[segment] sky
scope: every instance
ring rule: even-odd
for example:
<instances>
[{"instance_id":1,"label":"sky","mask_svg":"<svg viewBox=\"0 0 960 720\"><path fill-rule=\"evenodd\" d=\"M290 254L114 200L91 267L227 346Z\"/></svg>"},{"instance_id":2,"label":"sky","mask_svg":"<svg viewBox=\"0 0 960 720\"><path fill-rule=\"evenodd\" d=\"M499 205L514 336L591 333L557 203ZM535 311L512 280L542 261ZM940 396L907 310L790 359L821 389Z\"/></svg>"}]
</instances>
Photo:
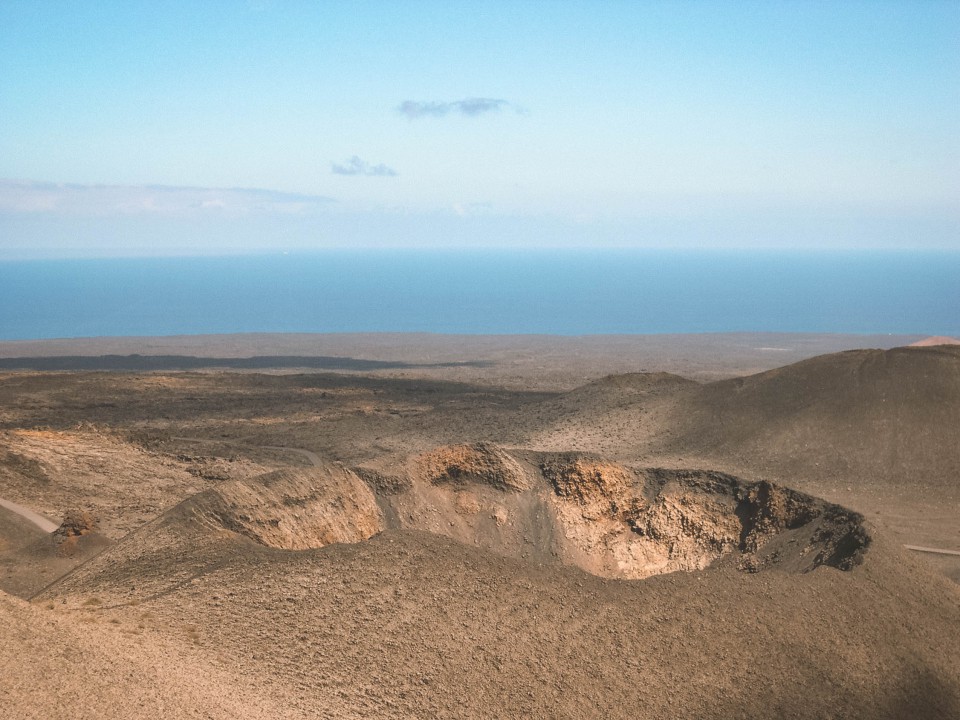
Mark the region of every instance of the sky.
<instances>
[{"instance_id":1,"label":"sky","mask_svg":"<svg viewBox=\"0 0 960 720\"><path fill-rule=\"evenodd\" d=\"M0 1L0 259L302 251L331 247L501 247L960 248L960 2L697 2L361 2L258 0L232 2Z\"/></svg>"}]
</instances>

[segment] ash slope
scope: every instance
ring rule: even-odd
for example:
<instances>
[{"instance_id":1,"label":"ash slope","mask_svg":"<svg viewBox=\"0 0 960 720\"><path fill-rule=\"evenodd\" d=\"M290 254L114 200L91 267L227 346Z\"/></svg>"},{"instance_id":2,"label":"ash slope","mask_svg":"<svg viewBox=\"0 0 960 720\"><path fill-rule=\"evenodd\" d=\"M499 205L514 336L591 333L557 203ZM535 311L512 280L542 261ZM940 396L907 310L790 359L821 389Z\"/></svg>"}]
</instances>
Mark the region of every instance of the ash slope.
<instances>
[{"instance_id":1,"label":"ash slope","mask_svg":"<svg viewBox=\"0 0 960 720\"><path fill-rule=\"evenodd\" d=\"M873 540L860 515L809 496L763 482L749 483L721 473L634 468L579 454L551 455L509 452L487 444L442 447L409 458L390 476L361 469L356 473L337 464L272 472L257 478L226 483L184 501L53 584L39 598L81 594L111 583L129 592L111 591L111 605L163 594L237 553L246 553L249 540L261 548L284 550L318 549L332 544L362 542L386 529L426 531L504 555L545 564L573 566L602 577L636 579L682 570L699 570L716 563L750 572L772 569L806 574L822 565L848 570L861 564Z\"/></svg>"},{"instance_id":2,"label":"ash slope","mask_svg":"<svg viewBox=\"0 0 960 720\"><path fill-rule=\"evenodd\" d=\"M559 566L540 566L500 556L434 535L412 531L387 531L366 542L304 551L280 551L241 541L234 550L164 593L109 607L110 598L129 594L129 578L89 583L80 594L52 598L60 613L122 630L144 623L168 643L180 642L219 674L244 677L239 689L269 696L296 717L700 717L704 718L953 717L960 711L957 590L896 553L873 550L861 566L848 573L825 567L803 575L772 572L749 574L727 569L665 575L638 582L607 580ZM179 567L175 556L155 556L165 575ZM90 598L100 598L108 607L89 610Z\"/></svg>"},{"instance_id":3,"label":"ash slope","mask_svg":"<svg viewBox=\"0 0 960 720\"><path fill-rule=\"evenodd\" d=\"M556 445L569 440L576 427L584 450L605 442L619 456L641 453L708 453L717 457L755 457L761 463L804 478L823 474L821 463L864 480L873 477L890 478L907 472L932 475L931 481L952 485L960 466L960 347L942 346L850 351L817 357L755 375L701 384L663 373L611 376L542 403L533 414L543 421L528 428L539 444Z\"/></svg>"},{"instance_id":4,"label":"ash slope","mask_svg":"<svg viewBox=\"0 0 960 720\"><path fill-rule=\"evenodd\" d=\"M433 497L408 526L397 524L382 493L400 489L384 466L378 501L387 529L364 542L295 551L266 547L256 522L245 534L196 518L189 503L104 552L101 564L89 563L46 591L31 610L53 603L57 623L89 629L108 651L120 637L126 653L159 647L192 673L218 673L230 697L247 697L250 714L272 706L276 717L585 717L772 717L954 718L960 716L960 596L957 588L877 535L861 563L846 572L824 565L800 575L776 569L749 574L731 564L631 581L601 578L541 557L513 558L412 528L427 527ZM713 456L717 467L751 478L778 477L801 488L840 474L849 456L851 485L870 493L888 486L942 500L955 484L956 438L956 355L915 350L832 356L741 381L702 386L667 378L620 378L556 398L510 417L545 439L537 454L508 453L522 467L552 460L557 449L597 450L599 441L610 444L621 466L653 453ZM26 628L0 645L1 662L33 676L33 685L0 685L14 711L30 718L32 707L65 707L64 692L34 673L54 676L57 640L40 618L6 611L1 626ZM917 476L900 453L873 464L879 475L857 468L890 439L938 451L927 458L932 480ZM95 674L107 673L121 696L137 694L125 655L91 661ZM154 717L156 711L99 709L77 689L78 717ZM398 431L416 449L438 445L429 428L397 421ZM856 404L845 433L837 414L817 420L838 396ZM428 490L484 495L458 475L449 484L429 482ZM761 438L738 437L730 419L739 415ZM471 442L479 436L475 421L448 432ZM609 395L576 420L576 412L598 390ZM229 494L204 508L235 506L241 495ZM502 483L488 493L523 492L522 483ZM365 436L349 440L365 450L361 462L372 458ZM799 432L814 440L802 453L795 445ZM802 375L809 384L790 396L791 382ZM166 673L154 654L141 662ZM621 387L636 383L641 387L629 400ZM877 438L861 417L885 429ZM886 394L859 386L887 383ZM210 717L232 717L228 710L213 708ZM81 675L70 665L68 689ZM481 518L496 527L495 511Z\"/></svg>"},{"instance_id":5,"label":"ash slope","mask_svg":"<svg viewBox=\"0 0 960 720\"><path fill-rule=\"evenodd\" d=\"M784 473L817 477L831 471L858 483L884 482L897 475L907 475L935 487L956 489L960 469L960 347L900 348L886 351L860 350L819 357L750 377L712 383L685 399L676 420L673 439L664 446L687 451L739 457L762 456Z\"/></svg>"},{"instance_id":6,"label":"ash slope","mask_svg":"<svg viewBox=\"0 0 960 720\"><path fill-rule=\"evenodd\" d=\"M482 446L436 450L405 463L407 476L381 486L382 517L356 474L339 467L277 473L197 496L135 532L40 594L35 603L49 603L69 621L96 624L108 632L139 631L182 649L191 663L208 664L245 694L262 693L292 717L664 717L953 717L960 709L960 590L878 539L844 572L827 564L792 568L787 562L763 572L745 572L732 562L633 581L600 578L568 565L512 558L431 532L392 528L402 510L441 508L441 494L469 494L478 505L494 496L509 513L523 504L520 498L545 491L576 504L578 513L610 512L608 489L625 478L607 462L604 478L583 470L599 464L580 457L538 456L541 479L551 478L552 489L540 487L525 457ZM286 521L309 506L325 517L299 529L323 548L284 551ZM389 528L361 542L378 518ZM707 475L711 489L736 480ZM684 488L699 487L705 477L692 474ZM770 486L747 484L744 492L768 492ZM803 500L788 493L779 505ZM675 472L662 488L685 478ZM412 505L397 501L406 492Z\"/></svg>"},{"instance_id":7,"label":"ash slope","mask_svg":"<svg viewBox=\"0 0 960 720\"><path fill-rule=\"evenodd\" d=\"M763 478L793 487L869 514L907 543L953 548L958 543L960 496L960 347L943 346L851 351L818 357L755 375L700 385L669 375L614 376L540 403L525 414L526 445L543 450L574 448L602 453L608 456L683 467L692 463L752 479Z\"/></svg>"},{"instance_id":8,"label":"ash slope","mask_svg":"<svg viewBox=\"0 0 960 720\"><path fill-rule=\"evenodd\" d=\"M182 642L170 642L158 635L146 633L136 625L123 626L90 616L80 617L31 604L0 592L0 705L4 717L32 720L68 716L80 720L169 717L202 719L240 717L267 720L284 716L284 708L265 694L252 689L230 673L220 671Z\"/></svg>"}]
</instances>

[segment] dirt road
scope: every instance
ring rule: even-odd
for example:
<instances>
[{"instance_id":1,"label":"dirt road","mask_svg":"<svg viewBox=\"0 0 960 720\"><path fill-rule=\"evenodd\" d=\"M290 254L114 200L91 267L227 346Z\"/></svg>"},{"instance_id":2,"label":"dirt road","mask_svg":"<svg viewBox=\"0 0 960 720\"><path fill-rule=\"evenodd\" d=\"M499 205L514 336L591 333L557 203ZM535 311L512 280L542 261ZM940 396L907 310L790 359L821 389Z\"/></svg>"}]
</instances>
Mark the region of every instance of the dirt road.
<instances>
[{"instance_id":1,"label":"dirt road","mask_svg":"<svg viewBox=\"0 0 960 720\"><path fill-rule=\"evenodd\" d=\"M7 500L0 498L0 507L3 507L17 514L31 522L47 533L51 533L58 528L58 524L39 514L25 507Z\"/></svg>"},{"instance_id":2,"label":"dirt road","mask_svg":"<svg viewBox=\"0 0 960 720\"><path fill-rule=\"evenodd\" d=\"M917 552L935 554L960 556L960 551L911 545L903 545L906 549Z\"/></svg>"}]
</instances>

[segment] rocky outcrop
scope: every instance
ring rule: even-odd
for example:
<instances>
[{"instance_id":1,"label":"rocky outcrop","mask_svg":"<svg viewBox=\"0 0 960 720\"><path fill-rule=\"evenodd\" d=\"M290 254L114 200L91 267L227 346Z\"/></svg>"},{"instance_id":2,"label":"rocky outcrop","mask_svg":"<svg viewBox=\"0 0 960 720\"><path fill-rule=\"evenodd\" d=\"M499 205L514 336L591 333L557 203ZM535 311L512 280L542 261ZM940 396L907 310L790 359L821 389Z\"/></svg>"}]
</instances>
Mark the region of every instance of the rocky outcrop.
<instances>
[{"instance_id":1,"label":"rocky outcrop","mask_svg":"<svg viewBox=\"0 0 960 720\"><path fill-rule=\"evenodd\" d=\"M539 467L555 490L555 504L567 555L571 562L599 575L637 579L667 572L700 570L728 557L736 558L738 568L752 572L774 566L804 573L823 564L847 570L859 563L870 540L860 515L801 493L766 482L748 483L720 472L647 469L632 474L623 467L584 457L567 456L543 461Z\"/></svg>"},{"instance_id":2,"label":"rocky outcrop","mask_svg":"<svg viewBox=\"0 0 960 720\"><path fill-rule=\"evenodd\" d=\"M470 484L488 485L497 489L518 491L528 489L530 485L520 465L502 449L494 445L485 443L478 443L469 445L455 445L443 446L421 454L414 459L415 472L429 482L435 484L448 484L459 486Z\"/></svg>"},{"instance_id":3,"label":"rocky outcrop","mask_svg":"<svg viewBox=\"0 0 960 720\"><path fill-rule=\"evenodd\" d=\"M444 535L463 543L541 562L561 562L604 577L638 579L671 572L701 570L718 562L729 562L742 571L754 572L772 567L800 573L825 565L847 570L858 564L870 540L859 515L805 494L766 482L747 482L719 472L632 467L591 454L512 451L483 443L439 447L384 469L384 474L363 474L377 495L390 527L417 529Z\"/></svg>"},{"instance_id":4,"label":"rocky outcrop","mask_svg":"<svg viewBox=\"0 0 960 720\"><path fill-rule=\"evenodd\" d=\"M585 519L595 520L605 516L624 518L630 515L639 499L632 492L635 475L621 465L583 456L569 455L541 462L540 471L551 484L558 497L576 504Z\"/></svg>"},{"instance_id":5,"label":"rocky outcrop","mask_svg":"<svg viewBox=\"0 0 960 720\"><path fill-rule=\"evenodd\" d=\"M87 511L73 509L66 512L61 524L53 533L56 537L61 538L76 537L89 534L98 530L98 520L93 514Z\"/></svg>"},{"instance_id":6,"label":"rocky outcrop","mask_svg":"<svg viewBox=\"0 0 960 720\"><path fill-rule=\"evenodd\" d=\"M82 538L99 535L98 519L88 511L72 509L67 511L60 526L52 534L52 540L58 556L63 557L71 557L77 554Z\"/></svg>"},{"instance_id":7,"label":"rocky outcrop","mask_svg":"<svg viewBox=\"0 0 960 720\"><path fill-rule=\"evenodd\" d=\"M354 473L340 466L330 465L319 468L285 469L247 480L226 483L186 500L190 513L207 524L243 535L262 545L289 550L299 550L322 547L334 543L352 543L367 539L383 530L383 519L370 488Z\"/></svg>"}]
</instances>

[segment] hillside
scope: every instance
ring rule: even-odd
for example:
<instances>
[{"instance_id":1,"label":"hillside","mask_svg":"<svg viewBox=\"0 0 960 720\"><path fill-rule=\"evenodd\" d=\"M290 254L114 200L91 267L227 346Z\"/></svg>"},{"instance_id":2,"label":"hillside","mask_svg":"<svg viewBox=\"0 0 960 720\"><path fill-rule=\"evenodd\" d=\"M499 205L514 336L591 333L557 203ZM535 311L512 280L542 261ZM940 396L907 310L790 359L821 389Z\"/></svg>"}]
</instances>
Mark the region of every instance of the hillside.
<instances>
[{"instance_id":1,"label":"hillside","mask_svg":"<svg viewBox=\"0 0 960 720\"><path fill-rule=\"evenodd\" d=\"M164 642L184 645L220 674L237 676L299 717L490 717L636 717L682 716L707 718L952 717L960 710L958 589L882 544L871 548L862 565L847 572L826 567L804 574L743 572L729 567L656 576L640 582L607 580L573 569L514 560L427 533L389 530L365 542L303 551L282 551L239 541L244 549L222 554L209 545L207 561L165 589L131 587L133 575L91 574L47 590L37 601L74 620L160 636ZM183 557L177 552L154 551L150 561L160 574L174 577L183 572ZM21 652L19 644L7 645L3 652Z\"/></svg>"},{"instance_id":2,"label":"hillside","mask_svg":"<svg viewBox=\"0 0 960 720\"><path fill-rule=\"evenodd\" d=\"M16 717L126 718L131 717L449 717L954 718L960 716L960 587L955 556L911 554L904 543L960 550L957 480L960 463L960 348L939 346L846 352L813 358L770 371L703 384L661 371L602 376L563 392L433 380L316 373L13 373L0 377L0 496L64 522L59 540L9 511L0 511L0 586L32 602L0 595L0 698Z\"/></svg>"},{"instance_id":3,"label":"hillside","mask_svg":"<svg viewBox=\"0 0 960 720\"><path fill-rule=\"evenodd\" d=\"M82 565L34 598L64 622L100 625L179 648L249 693L264 693L291 717L489 717L492 712L509 717L634 717L641 706L645 716L746 717L951 717L959 708L960 589L880 538L855 514L788 490L709 472L638 469L579 454L538 454L478 445L437 448L394 466L394 476L363 469L359 476L334 464L227 483L186 500Z\"/></svg>"},{"instance_id":4,"label":"hillside","mask_svg":"<svg viewBox=\"0 0 960 720\"><path fill-rule=\"evenodd\" d=\"M841 473L860 482L884 483L907 475L932 487L954 489L960 472L960 444L956 443L960 426L960 347L936 347L853 351L820 357L749 377L716 382L687 397L676 415L675 438L664 448L738 456L763 455L764 462L800 476L818 477L828 473Z\"/></svg>"},{"instance_id":5,"label":"hillside","mask_svg":"<svg viewBox=\"0 0 960 720\"><path fill-rule=\"evenodd\" d=\"M594 383L535 405L526 413L528 445L544 450L572 447L630 461L655 462L674 467L700 466L721 470L752 480L765 479L809 492L865 513L908 543L960 548L960 526L957 521L960 494L960 347L936 346L852 351L816 357L755 375L702 384L672 380L663 393L643 391L647 386L663 387L664 381L642 380L639 392L631 376Z\"/></svg>"}]
</instances>

